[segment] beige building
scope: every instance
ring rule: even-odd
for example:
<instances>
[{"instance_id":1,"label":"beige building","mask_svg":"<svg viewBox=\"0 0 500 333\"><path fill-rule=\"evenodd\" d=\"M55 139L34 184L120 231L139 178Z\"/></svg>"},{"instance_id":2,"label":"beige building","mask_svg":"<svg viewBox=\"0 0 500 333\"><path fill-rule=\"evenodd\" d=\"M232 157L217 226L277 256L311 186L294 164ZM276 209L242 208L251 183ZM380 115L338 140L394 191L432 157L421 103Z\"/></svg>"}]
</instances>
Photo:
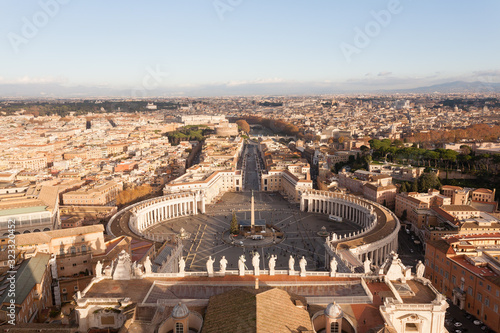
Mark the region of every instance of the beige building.
<instances>
[{"instance_id":1,"label":"beige building","mask_svg":"<svg viewBox=\"0 0 500 333\"><path fill-rule=\"evenodd\" d=\"M114 202L118 193L123 190L123 184L113 181L109 181L101 184L92 184L88 186L83 187L74 191L67 192L62 195L63 203L65 205L93 205L97 206L102 205L108 205Z\"/></svg>"},{"instance_id":2,"label":"beige building","mask_svg":"<svg viewBox=\"0 0 500 333\"><path fill-rule=\"evenodd\" d=\"M434 206L448 205L452 203L450 198L440 194L438 190L430 190L426 193L410 192L404 193L400 193L396 195L395 206L395 214L400 218L406 215L406 220L410 222L413 225L417 225L417 211L415 210L428 208Z\"/></svg>"},{"instance_id":3,"label":"beige building","mask_svg":"<svg viewBox=\"0 0 500 333\"><path fill-rule=\"evenodd\" d=\"M47 166L47 157L43 156L41 157L25 158L13 159L9 160L9 166L14 169L27 170L36 171L45 169Z\"/></svg>"},{"instance_id":4,"label":"beige building","mask_svg":"<svg viewBox=\"0 0 500 333\"><path fill-rule=\"evenodd\" d=\"M74 279L79 280L79 287L82 291L86 286L85 279L81 279L92 272L93 268L92 263L92 259L93 255L100 255L106 252L106 246L104 238L104 227L100 225L87 226L29 234L16 235L16 241L17 251L27 253L42 253L56 257L52 264L53 268L53 279L57 280L57 283L53 284L53 292L56 304L58 304L62 301L70 300L75 290L66 290L66 294L59 285L59 281L62 281ZM2 240L1 247L6 248L7 244L6 240Z\"/></svg>"}]
</instances>

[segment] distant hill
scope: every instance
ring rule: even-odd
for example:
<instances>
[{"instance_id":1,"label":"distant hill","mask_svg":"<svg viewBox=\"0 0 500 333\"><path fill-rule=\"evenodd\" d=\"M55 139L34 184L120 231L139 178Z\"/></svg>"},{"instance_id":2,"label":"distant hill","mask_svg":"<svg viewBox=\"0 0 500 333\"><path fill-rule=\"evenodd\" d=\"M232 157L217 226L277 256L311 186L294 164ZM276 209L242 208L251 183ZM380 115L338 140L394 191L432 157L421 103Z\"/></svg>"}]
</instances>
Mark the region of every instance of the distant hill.
<instances>
[{"instance_id":1,"label":"distant hill","mask_svg":"<svg viewBox=\"0 0 500 333\"><path fill-rule=\"evenodd\" d=\"M0 98L85 98L96 97L101 98L112 97L125 98L148 97L195 96L214 96L277 95L298 95L309 96L319 94L361 94L368 93L372 94L411 93L429 94L434 93L500 93L500 83L454 81L435 85L405 89L362 88L363 89L348 88L339 83L313 82L314 83L291 82L249 83L238 85L222 84L206 85L178 88L159 88L137 92L133 89L119 89L95 86L68 86L55 83L23 84L0 84Z\"/></svg>"},{"instance_id":2,"label":"distant hill","mask_svg":"<svg viewBox=\"0 0 500 333\"><path fill-rule=\"evenodd\" d=\"M500 83L489 83L477 81L473 82L457 81L435 85L401 90L397 90L394 92L403 93L467 93L485 93L489 92L500 93Z\"/></svg>"}]
</instances>

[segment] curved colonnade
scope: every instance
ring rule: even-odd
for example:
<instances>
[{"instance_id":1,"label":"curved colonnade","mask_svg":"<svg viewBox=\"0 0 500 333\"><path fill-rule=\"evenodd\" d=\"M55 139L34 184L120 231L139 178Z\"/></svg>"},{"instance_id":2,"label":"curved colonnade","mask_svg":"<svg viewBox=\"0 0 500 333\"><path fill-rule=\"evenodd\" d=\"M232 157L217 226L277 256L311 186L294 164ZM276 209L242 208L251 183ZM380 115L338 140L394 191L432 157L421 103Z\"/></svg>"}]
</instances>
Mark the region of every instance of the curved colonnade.
<instances>
[{"instance_id":1,"label":"curved colonnade","mask_svg":"<svg viewBox=\"0 0 500 333\"><path fill-rule=\"evenodd\" d=\"M337 253L350 267L361 266L366 259L370 259L374 265L381 265L384 261L386 256L393 251L396 252L398 247L398 234L400 227L399 221L395 215L388 209L376 203L355 196L324 191L315 191L304 192L301 197L301 210L309 212L326 214L338 216L360 225L363 229L356 233L347 235L343 238L335 234L327 238L325 246L328 258Z\"/></svg>"},{"instance_id":2,"label":"curved colonnade","mask_svg":"<svg viewBox=\"0 0 500 333\"><path fill-rule=\"evenodd\" d=\"M376 203L355 196L324 191L313 190L302 193L300 209L307 212L334 215L358 224L362 229L356 233L340 236L335 234L327 238L325 246L327 255L326 262L329 263L331 257L337 255L352 269L361 265L368 258L375 265L382 265L387 255L398 249L398 234L400 227L397 217L388 209ZM146 229L158 223L179 217L201 213L205 213L205 197L202 192L184 192L151 199L133 205L125 209L130 212L129 227L135 234L147 238Z\"/></svg>"},{"instance_id":3,"label":"curved colonnade","mask_svg":"<svg viewBox=\"0 0 500 333\"><path fill-rule=\"evenodd\" d=\"M140 202L129 209L131 215L129 221L129 228L138 235L144 236L143 232L150 227L158 223L175 218L190 215L196 215L199 213L205 213L205 196L200 192L183 192L185 193L172 194Z\"/></svg>"}]
</instances>

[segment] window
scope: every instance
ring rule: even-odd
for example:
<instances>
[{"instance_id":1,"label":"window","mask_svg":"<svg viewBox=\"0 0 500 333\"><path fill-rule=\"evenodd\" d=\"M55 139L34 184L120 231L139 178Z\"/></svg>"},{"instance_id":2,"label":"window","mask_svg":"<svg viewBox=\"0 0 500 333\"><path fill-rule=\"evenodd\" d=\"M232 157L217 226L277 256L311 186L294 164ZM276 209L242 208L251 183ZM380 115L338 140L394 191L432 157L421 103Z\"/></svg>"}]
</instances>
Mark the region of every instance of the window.
<instances>
[{"instance_id":1,"label":"window","mask_svg":"<svg viewBox=\"0 0 500 333\"><path fill-rule=\"evenodd\" d=\"M331 325L331 333L340 333L339 328L339 323L335 322L332 322Z\"/></svg>"},{"instance_id":2,"label":"window","mask_svg":"<svg viewBox=\"0 0 500 333\"><path fill-rule=\"evenodd\" d=\"M489 298L485 298L485 304L488 308L490 304Z\"/></svg>"},{"instance_id":3,"label":"window","mask_svg":"<svg viewBox=\"0 0 500 333\"><path fill-rule=\"evenodd\" d=\"M456 278L453 274L452 276L452 284L455 285L456 283Z\"/></svg>"},{"instance_id":4,"label":"window","mask_svg":"<svg viewBox=\"0 0 500 333\"><path fill-rule=\"evenodd\" d=\"M478 293L477 296L478 301L481 302L482 302L482 294L480 293Z\"/></svg>"},{"instance_id":5,"label":"window","mask_svg":"<svg viewBox=\"0 0 500 333\"><path fill-rule=\"evenodd\" d=\"M59 268L62 270L64 270L64 267L62 266Z\"/></svg>"},{"instance_id":6,"label":"window","mask_svg":"<svg viewBox=\"0 0 500 333\"><path fill-rule=\"evenodd\" d=\"M479 281L479 285L482 286L483 286L483 282L481 281Z\"/></svg>"},{"instance_id":7,"label":"window","mask_svg":"<svg viewBox=\"0 0 500 333\"><path fill-rule=\"evenodd\" d=\"M468 287L468 291L469 295L473 295L473 291L472 287Z\"/></svg>"},{"instance_id":8,"label":"window","mask_svg":"<svg viewBox=\"0 0 500 333\"><path fill-rule=\"evenodd\" d=\"M491 285L487 285L487 290L490 291L491 291Z\"/></svg>"},{"instance_id":9,"label":"window","mask_svg":"<svg viewBox=\"0 0 500 333\"><path fill-rule=\"evenodd\" d=\"M448 272L445 272L445 277L447 280L449 276Z\"/></svg>"},{"instance_id":10,"label":"window","mask_svg":"<svg viewBox=\"0 0 500 333\"><path fill-rule=\"evenodd\" d=\"M78 290L78 286L74 286L74 290L77 291Z\"/></svg>"},{"instance_id":11,"label":"window","mask_svg":"<svg viewBox=\"0 0 500 333\"><path fill-rule=\"evenodd\" d=\"M183 324L181 323L176 323L175 326L175 333L184 333Z\"/></svg>"},{"instance_id":12,"label":"window","mask_svg":"<svg viewBox=\"0 0 500 333\"><path fill-rule=\"evenodd\" d=\"M496 304L494 304L494 312L497 313L498 313L498 305Z\"/></svg>"}]
</instances>

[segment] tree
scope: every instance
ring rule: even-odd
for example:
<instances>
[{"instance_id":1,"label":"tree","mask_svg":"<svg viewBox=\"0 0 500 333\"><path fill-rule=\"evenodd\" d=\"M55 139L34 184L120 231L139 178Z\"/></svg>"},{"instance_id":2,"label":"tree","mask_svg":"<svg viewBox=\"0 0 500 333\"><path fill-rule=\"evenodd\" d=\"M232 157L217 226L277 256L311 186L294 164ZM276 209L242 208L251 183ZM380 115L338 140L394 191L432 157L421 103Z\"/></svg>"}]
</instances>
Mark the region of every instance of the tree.
<instances>
[{"instance_id":1,"label":"tree","mask_svg":"<svg viewBox=\"0 0 500 333\"><path fill-rule=\"evenodd\" d=\"M248 134L250 131L250 127L247 121L242 119L241 119L237 121L236 120L236 124L240 127L242 131Z\"/></svg>"},{"instance_id":2,"label":"tree","mask_svg":"<svg viewBox=\"0 0 500 333\"><path fill-rule=\"evenodd\" d=\"M439 179L436 174L437 173L431 172L427 173L425 173L421 175L418 179L418 188L420 192L425 192L432 188L435 189L439 189L441 188L441 184Z\"/></svg>"},{"instance_id":3,"label":"tree","mask_svg":"<svg viewBox=\"0 0 500 333\"><path fill-rule=\"evenodd\" d=\"M239 225L235 212L233 211L232 219L230 225L230 232L233 234L238 234L239 230Z\"/></svg>"},{"instance_id":4,"label":"tree","mask_svg":"<svg viewBox=\"0 0 500 333\"><path fill-rule=\"evenodd\" d=\"M405 182L403 182L401 186L400 191L401 193L408 192L408 190L407 183Z\"/></svg>"},{"instance_id":5,"label":"tree","mask_svg":"<svg viewBox=\"0 0 500 333\"><path fill-rule=\"evenodd\" d=\"M418 192L418 186L417 179L415 179L412 184L411 189L412 192Z\"/></svg>"},{"instance_id":6,"label":"tree","mask_svg":"<svg viewBox=\"0 0 500 333\"><path fill-rule=\"evenodd\" d=\"M403 222L407 219L407 210L405 209L402 214L401 219Z\"/></svg>"}]
</instances>

